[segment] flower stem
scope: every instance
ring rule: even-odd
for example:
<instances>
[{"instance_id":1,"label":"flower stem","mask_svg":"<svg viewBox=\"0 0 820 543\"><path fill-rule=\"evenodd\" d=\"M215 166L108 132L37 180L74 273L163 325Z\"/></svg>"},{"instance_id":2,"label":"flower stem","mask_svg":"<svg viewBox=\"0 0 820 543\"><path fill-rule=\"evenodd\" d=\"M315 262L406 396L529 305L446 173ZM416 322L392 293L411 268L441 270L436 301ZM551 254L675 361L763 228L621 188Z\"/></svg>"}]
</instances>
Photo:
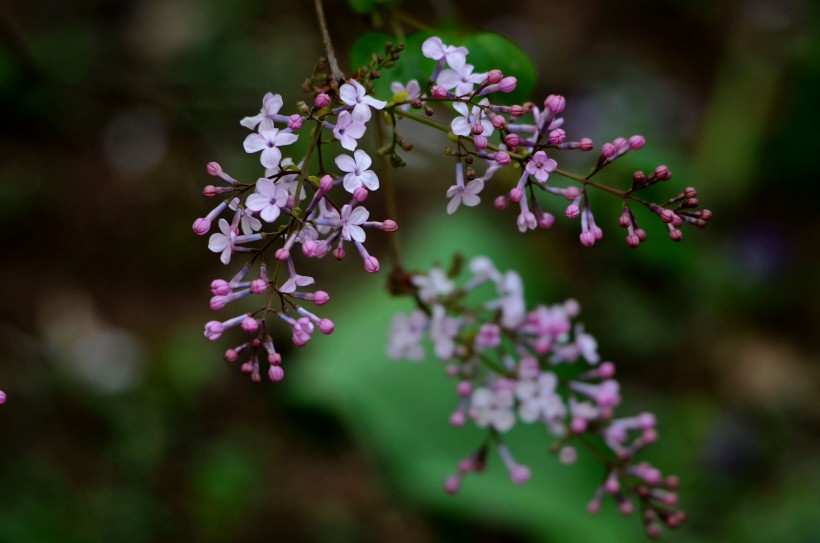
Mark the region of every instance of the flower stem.
<instances>
[{"instance_id":1,"label":"flower stem","mask_svg":"<svg viewBox=\"0 0 820 543\"><path fill-rule=\"evenodd\" d=\"M332 79L338 82L343 78L343 73L340 69L335 53L329 33L323 7L321 0L314 0L315 9L320 30L322 35L323 43L328 62L330 67Z\"/></svg>"}]
</instances>

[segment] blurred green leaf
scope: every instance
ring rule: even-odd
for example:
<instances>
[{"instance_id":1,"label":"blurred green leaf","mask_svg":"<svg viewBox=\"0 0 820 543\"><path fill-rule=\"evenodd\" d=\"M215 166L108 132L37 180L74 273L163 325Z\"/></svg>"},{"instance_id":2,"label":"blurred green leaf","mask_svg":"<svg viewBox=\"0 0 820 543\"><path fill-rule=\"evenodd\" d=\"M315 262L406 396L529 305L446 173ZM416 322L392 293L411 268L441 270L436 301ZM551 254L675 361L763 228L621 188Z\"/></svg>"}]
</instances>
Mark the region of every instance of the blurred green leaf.
<instances>
[{"instance_id":1,"label":"blurred green leaf","mask_svg":"<svg viewBox=\"0 0 820 543\"><path fill-rule=\"evenodd\" d=\"M381 8L394 9L400 4L401 0L347 0L352 9L359 13L364 14L371 13Z\"/></svg>"}]
</instances>

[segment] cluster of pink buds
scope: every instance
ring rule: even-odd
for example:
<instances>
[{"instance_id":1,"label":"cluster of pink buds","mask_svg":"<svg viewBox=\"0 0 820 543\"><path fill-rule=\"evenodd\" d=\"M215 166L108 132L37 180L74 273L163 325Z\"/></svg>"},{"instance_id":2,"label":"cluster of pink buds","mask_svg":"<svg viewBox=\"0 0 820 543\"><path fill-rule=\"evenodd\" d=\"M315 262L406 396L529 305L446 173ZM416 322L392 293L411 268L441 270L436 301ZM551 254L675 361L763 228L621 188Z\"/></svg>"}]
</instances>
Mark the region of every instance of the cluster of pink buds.
<instances>
[{"instance_id":1,"label":"cluster of pink buds","mask_svg":"<svg viewBox=\"0 0 820 543\"><path fill-rule=\"evenodd\" d=\"M315 314L303 305L308 302L320 307L329 301L326 291L314 289L315 279L297 272L297 256L320 259L330 255L339 260L343 259L351 245L359 256L366 271L373 274L381 268L378 259L365 249L366 230L396 231L397 225L394 220L373 221L364 203L370 192L379 188L378 176L370 169L372 161L366 152L357 148L371 115L371 109L382 109L386 104L370 96L359 82L351 79L334 93L316 92L312 108L302 104L301 113L288 116L279 113L283 103L280 95L266 94L259 114L242 119L241 124L253 131L243 142L246 153L259 153L264 176L251 183L241 183L214 162L207 164L208 173L222 182L221 186L207 185L203 191L204 197L222 199L207 215L194 221L193 231L200 236L208 234L216 221L219 232L210 235L208 246L226 266L239 254L248 254L248 260L230 280L217 279L212 282L210 308L217 312L243 299L260 299L253 311L239 310L225 320L212 320L205 325L204 336L214 342L230 329L239 327L250 338L225 352L225 360L232 363L242 359L241 370L258 383L265 364L271 381L283 380L282 358L275 348L269 327L276 323L290 327L293 344L304 346L316 330L326 335L334 331L334 322ZM298 140L306 125L313 126L308 149L297 165L292 157L283 157L282 149ZM334 149L336 171L326 172L322 163L312 165L312 158L337 145L342 149ZM330 134L331 140L322 140L323 134Z\"/></svg>"},{"instance_id":2,"label":"cluster of pink buds","mask_svg":"<svg viewBox=\"0 0 820 543\"><path fill-rule=\"evenodd\" d=\"M423 55L437 61L424 90L415 79L407 83L394 82L391 89L396 93L386 112L396 117L419 119L408 108L423 109L428 116L434 113L431 104L450 103L457 114L448 125L440 123L439 128L450 133L457 144L456 150L449 149L448 153L456 157L455 184L447 189L447 213L454 213L460 205L475 206L481 202L480 194L496 172L503 168L515 172L516 184L494 199L494 206L501 211L513 203L518 205L517 226L520 232L553 226L554 216L543 209L537 194L554 195L569 201L564 214L571 219L580 217L582 246L592 246L603 237L603 231L593 219L588 192L593 188L609 193L622 200L625 211L619 222L621 226L628 229L627 244L633 248L646 239L646 232L638 227L629 205L640 204L659 216L668 227L672 241L682 240L681 224L688 223L703 228L712 216L709 210L696 210L699 204L692 187L661 205L637 197L635 193L658 182L670 179L671 174L666 166L659 166L650 174L635 172L631 186L623 190L600 183L592 178L602 169L627 153L641 149L646 144L643 136L620 137L601 146L597 162L585 176L560 170L555 157L562 151L592 151L595 147L591 139L582 137L571 140L563 128L566 99L558 95L549 95L540 107L530 102L513 106L491 104L490 96L495 93L508 93L516 89L516 77L507 77L498 69L478 74L467 60L468 48L444 44L440 38L430 37L422 46ZM576 184L565 187L555 187L550 179L552 173ZM484 174L478 175L473 166L477 161L485 163Z\"/></svg>"},{"instance_id":3,"label":"cluster of pink buds","mask_svg":"<svg viewBox=\"0 0 820 543\"><path fill-rule=\"evenodd\" d=\"M5 392L1 390L0 391L0 405L2 405L6 403L6 401L7 397Z\"/></svg>"},{"instance_id":4,"label":"cluster of pink buds","mask_svg":"<svg viewBox=\"0 0 820 543\"><path fill-rule=\"evenodd\" d=\"M622 514L629 515L640 505L647 534L658 536L661 522L674 529L686 516L677 510L676 477L665 477L650 464L635 459L641 449L659 439L651 412L629 417L616 416L615 410L622 401L614 363L599 358L597 340L572 320L580 313L579 304L573 300L549 306L543 304L527 311L520 275L511 270L501 274L486 257L477 257L469 263L470 275L461 286L441 268L433 268L428 274L411 276L419 307L409 315L396 315L390 333L388 353L393 358L423 359L422 341L429 339L434 353L445 365L447 375L456 380L455 390L457 402L449 423L458 428L469 422L488 431L488 436L445 482L445 489L452 494L458 491L466 474L483 470L490 445L494 445L514 484L525 483L530 477L530 469L516 461L504 441L504 434L518 424L541 424L556 438L551 448L566 465L575 462L577 445L596 448L596 457L604 463L603 479L588 507L591 513L599 511L603 497L610 496ZM488 286L494 293L489 301L471 303L471 299L487 299L473 293Z\"/></svg>"}]
</instances>

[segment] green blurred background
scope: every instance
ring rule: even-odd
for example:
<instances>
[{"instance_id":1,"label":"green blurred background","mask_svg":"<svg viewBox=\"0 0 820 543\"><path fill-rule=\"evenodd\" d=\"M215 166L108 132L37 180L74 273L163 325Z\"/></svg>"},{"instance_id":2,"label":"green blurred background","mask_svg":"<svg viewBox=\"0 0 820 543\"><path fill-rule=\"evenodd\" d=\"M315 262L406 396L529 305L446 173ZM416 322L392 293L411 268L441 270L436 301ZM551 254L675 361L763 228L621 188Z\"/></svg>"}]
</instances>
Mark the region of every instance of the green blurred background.
<instances>
[{"instance_id":1,"label":"green blurred background","mask_svg":"<svg viewBox=\"0 0 820 543\"><path fill-rule=\"evenodd\" d=\"M494 459L487 474L467 480L458 498L444 495L441 482L481 439L475 429L453 430L446 424L455 396L438 363L395 363L383 354L391 313L411 309L407 300L390 300L383 288L386 274L367 276L354 258L307 267L333 299L324 312L338 323L334 335L284 353L288 377L283 383L256 386L220 359L230 340L210 344L202 338L211 278L227 274L189 225L210 207L198 194L207 182L204 163L216 159L233 175L249 181L261 172L257 159L242 152L242 117L256 113L265 91L281 92L289 113L321 49L311 2L243 0L0 1L0 227L3 231L0 309L0 386L10 398L0 410L0 542L263 541L355 542L395 541L624 542L642 540L640 523L609 511L590 519L583 509L603 474L591 461L564 468L547 451L548 441L539 429L516 427L509 439L518 458L535 469L530 485L514 488ZM405 127L416 148L398 176L402 249L408 266L421 269L458 251L493 256L501 267L521 270L532 303L576 297L603 356L618 362L625 392L624 413L655 410L663 437L644 457L682 478L682 501L692 520L668 541L820 542L820 412L818 248L816 153L820 145L820 8L812 1L511 1L404 1L405 12L429 25L438 21L506 35L531 56L538 70L535 98L562 92L568 99L566 127L571 137L590 136L598 143L641 132L649 143L602 175L616 185L634 170L666 163L675 175L658 200L692 184L716 217L706 231L687 230L677 246L644 214L651 240L636 251L628 250L616 225L617 203L595 194L593 205L606 238L591 250L579 246L577 223L559 218L551 231L518 235L513 212L497 213L488 203L499 187L487 186L485 205L446 216L444 193L453 175L444 137ZM340 1L326 1L330 29L345 69L351 45L374 21ZM367 242L388 268L383 236L372 235ZM368 207L383 216L381 194Z\"/></svg>"}]
</instances>

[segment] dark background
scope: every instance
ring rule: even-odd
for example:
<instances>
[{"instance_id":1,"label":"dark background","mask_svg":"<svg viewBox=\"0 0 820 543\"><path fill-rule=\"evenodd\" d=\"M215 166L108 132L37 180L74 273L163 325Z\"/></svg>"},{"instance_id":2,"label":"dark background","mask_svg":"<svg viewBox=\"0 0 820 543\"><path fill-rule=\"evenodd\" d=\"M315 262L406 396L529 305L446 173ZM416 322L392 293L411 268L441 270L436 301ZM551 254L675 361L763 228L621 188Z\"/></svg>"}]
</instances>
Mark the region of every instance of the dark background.
<instances>
[{"instance_id":1,"label":"dark background","mask_svg":"<svg viewBox=\"0 0 820 543\"><path fill-rule=\"evenodd\" d=\"M588 520L583 508L602 476L593 463L565 469L546 453L546 436L518 428L518 451L536 473L528 487L512 488L497 463L455 498L442 495L441 482L476 443L476 434L446 427L454 396L437 363L395 364L382 352L391 313L410 309L407 301L390 301L382 289L386 275L365 276L358 262L322 262L316 280L334 297L327 310L338 324L334 335L285 354L289 377L279 384L254 385L220 358L228 343L210 344L202 338L211 279L226 273L189 226L210 208L198 193L210 180L203 165L216 159L235 176L250 180L259 173L258 159L243 153L241 118L255 113L265 91L282 93L289 114L322 48L310 2L241 0L70 1L0 2L0 257L0 386L9 396L0 410L0 540L20 542L127 541L637 541L641 523L609 513ZM619 363L626 413L652 409L659 415L662 440L645 457L682 477L682 503L692 520L669 541L819 541L820 427L818 352L817 151L820 146L820 15L817 2L720 1L528 2L403 2L407 13L430 25L439 17L472 29L498 31L523 47L539 68L535 101L552 92L567 95L567 132L601 142L641 132L649 140L644 150L621 159L603 179L623 183L634 169L666 163L675 175L661 198L691 184L716 217L706 231L687 230L677 246L644 214L651 240L629 251L615 222L619 207L602 194L592 201L606 238L590 250L577 244L578 224L559 217L551 231L518 235L513 212L497 213L488 203L499 189L489 184L483 206L446 216L444 192L451 183L452 163L441 153L447 138L408 128L417 145L408 168L399 172L401 239L408 265L421 269L457 248L468 256L490 253L502 269L521 269L532 303L576 297L603 356ZM342 2L327 2L329 27L345 70L350 45L372 23ZM382 235L367 240L386 268L389 261Z\"/></svg>"}]
</instances>

